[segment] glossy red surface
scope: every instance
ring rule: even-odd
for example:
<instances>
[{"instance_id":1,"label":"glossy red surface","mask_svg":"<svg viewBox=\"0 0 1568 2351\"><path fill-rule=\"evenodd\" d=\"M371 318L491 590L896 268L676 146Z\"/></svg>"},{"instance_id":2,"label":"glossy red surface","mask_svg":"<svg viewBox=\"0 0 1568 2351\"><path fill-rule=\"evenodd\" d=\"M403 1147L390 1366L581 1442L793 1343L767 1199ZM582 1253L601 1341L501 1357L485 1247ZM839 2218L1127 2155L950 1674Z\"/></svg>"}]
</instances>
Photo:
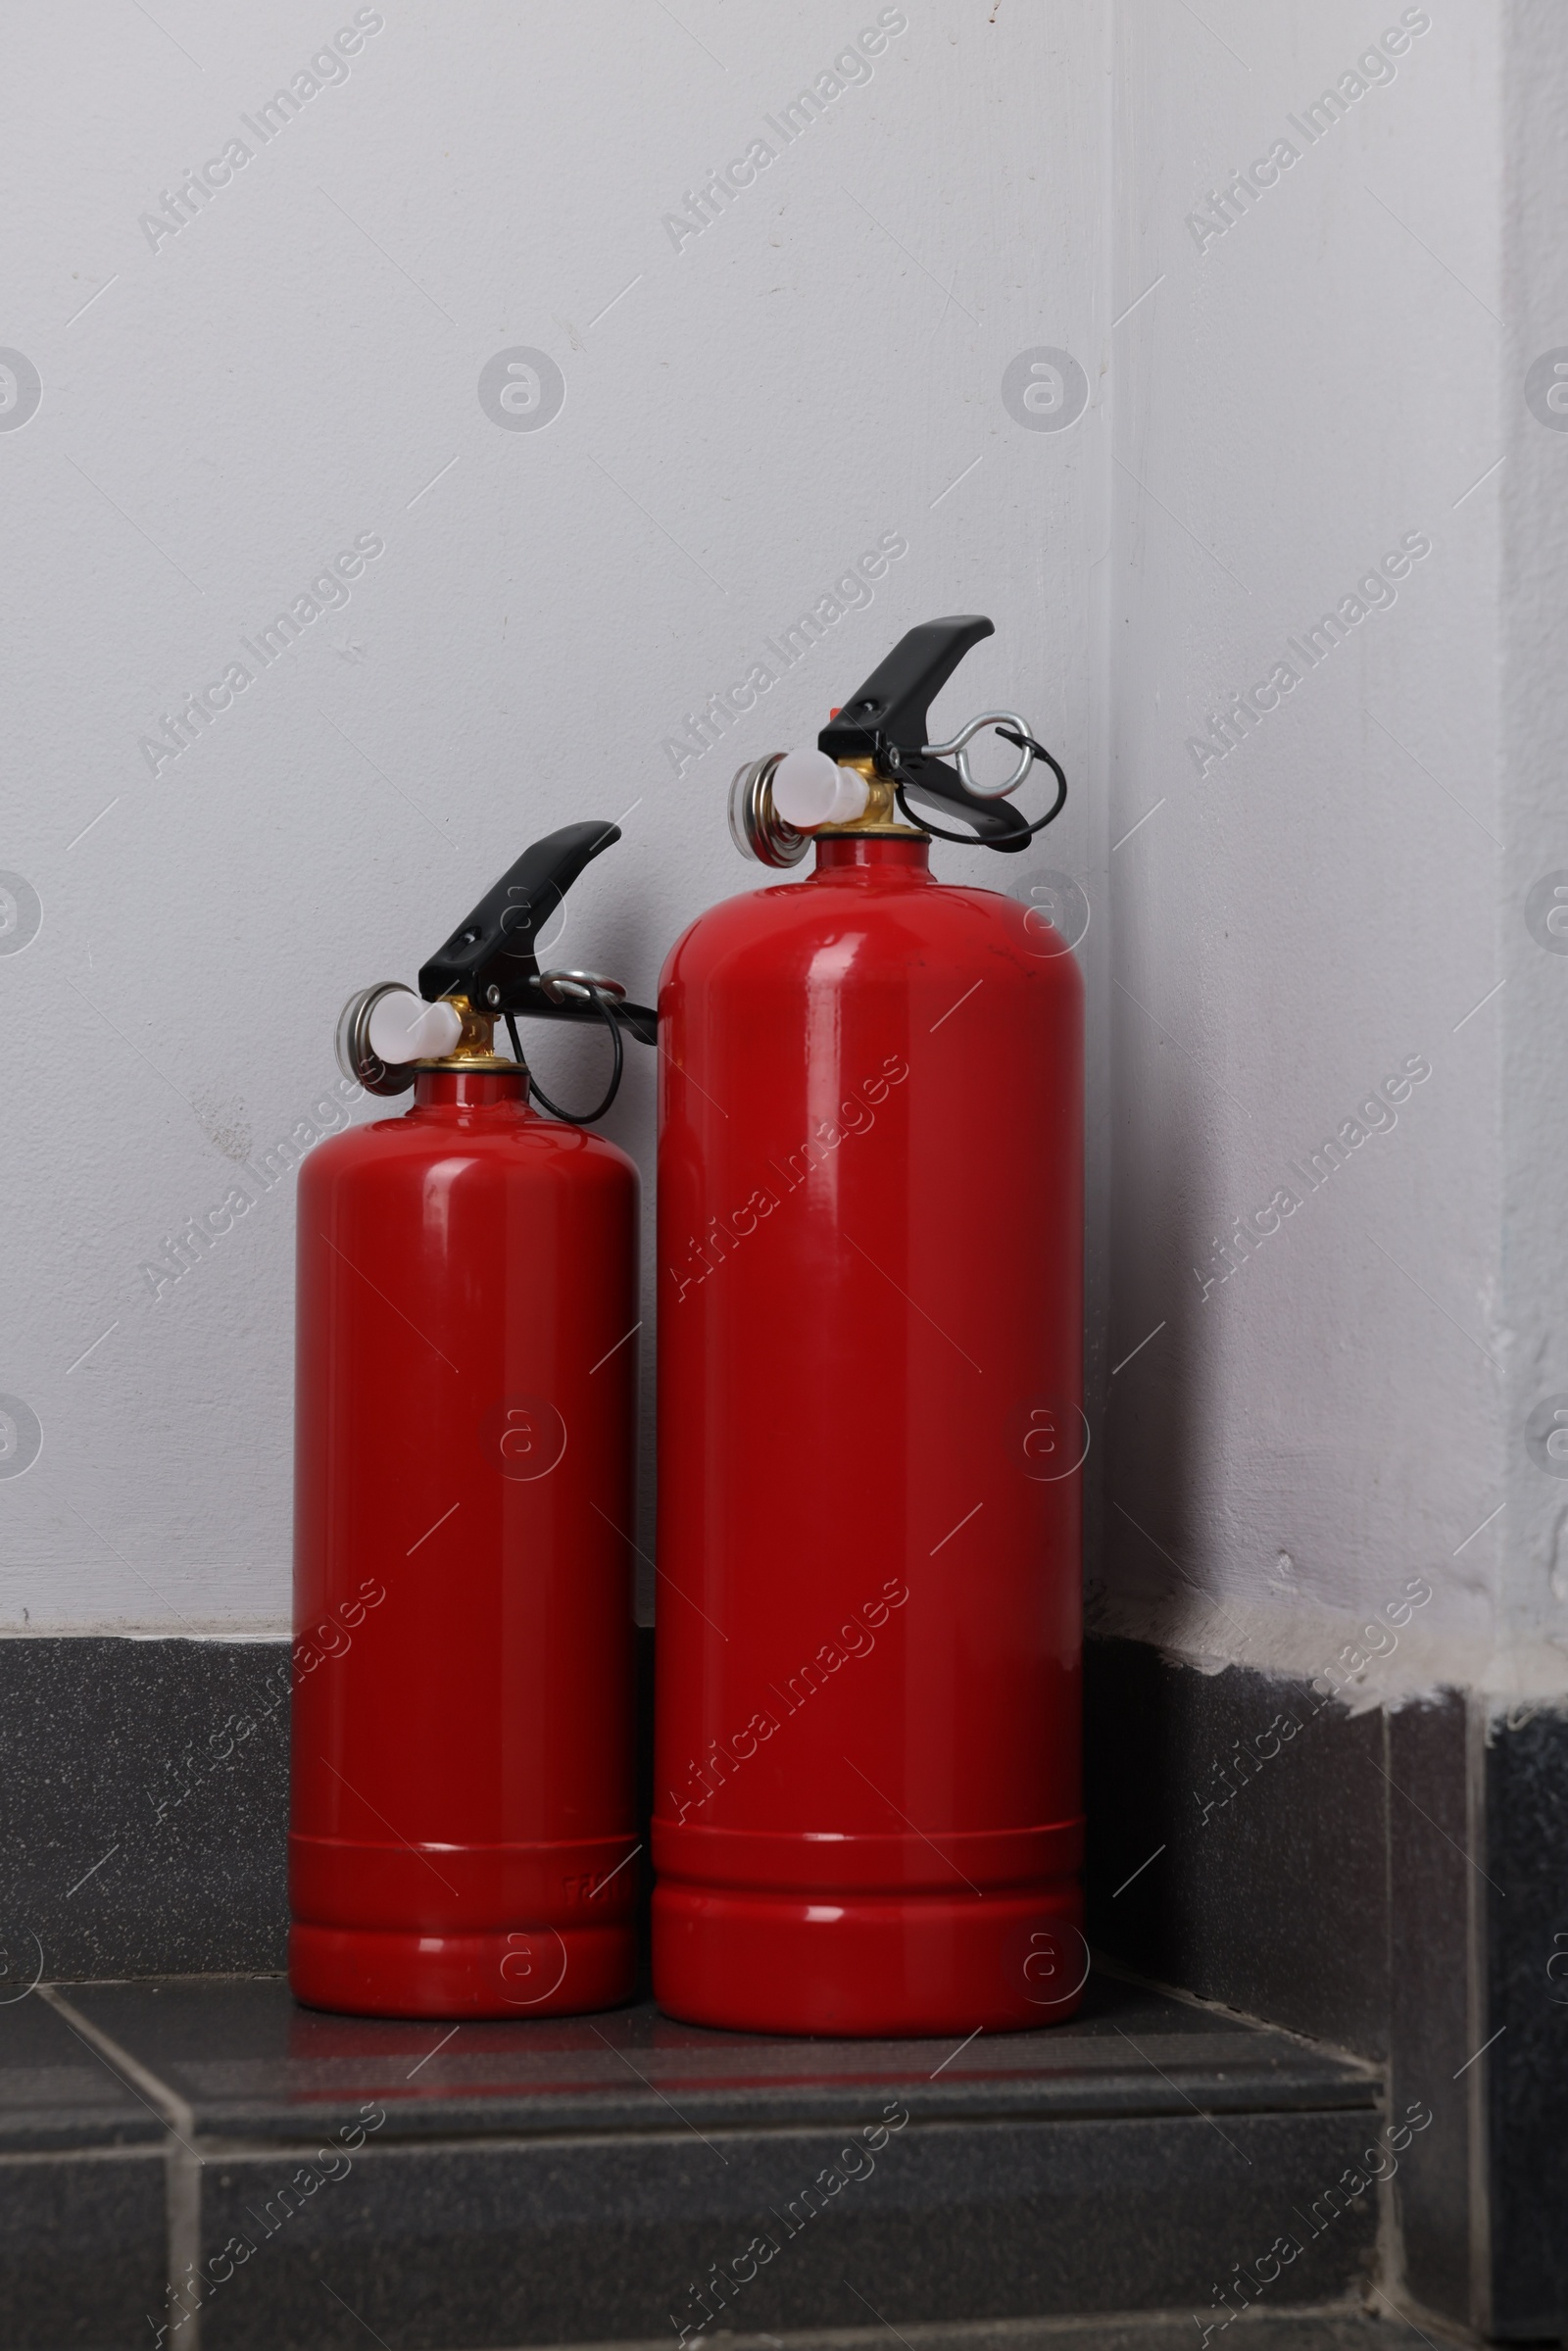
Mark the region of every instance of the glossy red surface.
<instances>
[{"instance_id":1,"label":"glossy red surface","mask_svg":"<svg viewBox=\"0 0 1568 2351\"><path fill-rule=\"evenodd\" d=\"M1000 893L936 884L922 841L860 836L819 842L815 874L714 906L680 938L662 974L660 1179L660 1533L654 1940L656 1998L675 2016L714 2026L822 2033L959 2033L1044 2024L1071 2015L1087 1968L1079 1895L1082 992L1076 961L1035 912Z\"/></svg>"},{"instance_id":2,"label":"glossy red surface","mask_svg":"<svg viewBox=\"0 0 1568 2351\"><path fill-rule=\"evenodd\" d=\"M613 1145L525 1108L520 1078L505 1073L420 1073L412 1110L336 1136L310 1154L299 1175L294 1686L290 1858L290 1980L299 1998L325 2008L406 2017L534 2016L600 2008L630 1997L634 1968L634 1832L631 1582L636 1346L620 1345L636 1321L636 1169Z\"/></svg>"}]
</instances>

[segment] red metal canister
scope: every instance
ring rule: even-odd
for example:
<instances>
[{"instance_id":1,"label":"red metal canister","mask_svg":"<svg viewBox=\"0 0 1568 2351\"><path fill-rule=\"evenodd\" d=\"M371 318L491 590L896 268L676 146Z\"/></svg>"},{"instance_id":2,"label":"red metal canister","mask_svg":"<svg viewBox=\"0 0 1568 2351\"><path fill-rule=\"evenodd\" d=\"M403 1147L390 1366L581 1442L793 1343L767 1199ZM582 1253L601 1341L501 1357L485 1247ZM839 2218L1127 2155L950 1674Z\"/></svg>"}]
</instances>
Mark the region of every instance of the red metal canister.
<instances>
[{"instance_id":1,"label":"red metal canister","mask_svg":"<svg viewBox=\"0 0 1568 2351\"><path fill-rule=\"evenodd\" d=\"M690 927L669 955L661 987L660 1305L660 1528L654 1941L656 1997L672 2014L711 2026L819 2033L966 2033L1064 2019L1087 1973L1080 1922L1080 1562L1082 1155L1081 983L1074 959L1033 911L1002 894L935 882L923 834L895 822L886 792L858 822L822 828L813 876L718 905Z\"/></svg>"},{"instance_id":2,"label":"red metal canister","mask_svg":"<svg viewBox=\"0 0 1568 2351\"><path fill-rule=\"evenodd\" d=\"M537 2016L604 2007L630 1997L635 1966L632 1603L637 1170L614 1145L530 1108L526 1071L489 1051L489 1024L459 995L464 1040L452 1057L418 1068L412 1109L329 1139L309 1156L299 1178L295 1584L290 1981L302 2001L350 2012L425 2017ZM480 908L456 945L485 944Z\"/></svg>"}]
</instances>

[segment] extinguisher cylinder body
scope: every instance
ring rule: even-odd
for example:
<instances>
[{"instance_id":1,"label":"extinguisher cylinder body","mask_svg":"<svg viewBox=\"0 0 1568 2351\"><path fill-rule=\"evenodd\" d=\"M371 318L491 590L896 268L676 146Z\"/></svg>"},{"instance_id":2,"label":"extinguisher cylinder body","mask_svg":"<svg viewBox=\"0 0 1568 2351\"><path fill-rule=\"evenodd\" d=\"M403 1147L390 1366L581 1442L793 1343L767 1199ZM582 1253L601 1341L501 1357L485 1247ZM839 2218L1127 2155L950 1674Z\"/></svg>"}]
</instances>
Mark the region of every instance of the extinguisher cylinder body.
<instances>
[{"instance_id":1,"label":"extinguisher cylinder body","mask_svg":"<svg viewBox=\"0 0 1568 2351\"><path fill-rule=\"evenodd\" d=\"M540 2016L603 2008L630 1997L635 1973L631 1546L634 1462L637 1170L612 1144L531 1111L523 1073L509 1066L420 1071L410 1112L346 1132L314 1151L300 1171L290 1978L300 1999L330 2010L437 2018Z\"/></svg>"},{"instance_id":2,"label":"extinguisher cylinder body","mask_svg":"<svg viewBox=\"0 0 1568 2351\"><path fill-rule=\"evenodd\" d=\"M936 883L923 838L848 833L819 839L815 875L714 906L677 942L662 974L660 1184L660 1532L654 1930L655 1996L676 2016L710 2026L827 2034L928 2033L1032 2027L1071 2015L1087 1972L1080 1891L1082 990L1075 959L1035 911L1001 894Z\"/></svg>"}]
</instances>

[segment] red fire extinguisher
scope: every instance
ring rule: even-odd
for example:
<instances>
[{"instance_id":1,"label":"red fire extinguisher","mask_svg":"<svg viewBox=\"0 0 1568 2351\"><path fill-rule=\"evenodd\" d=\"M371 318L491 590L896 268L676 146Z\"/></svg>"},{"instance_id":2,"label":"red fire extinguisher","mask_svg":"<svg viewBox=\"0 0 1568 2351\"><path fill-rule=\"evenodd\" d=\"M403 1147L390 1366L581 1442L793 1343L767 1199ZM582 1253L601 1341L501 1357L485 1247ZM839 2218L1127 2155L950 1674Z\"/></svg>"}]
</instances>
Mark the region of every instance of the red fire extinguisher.
<instances>
[{"instance_id":1,"label":"red fire extinguisher","mask_svg":"<svg viewBox=\"0 0 1568 2351\"><path fill-rule=\"evenodd\" d=\"M937 619L909 632L808 752L760 760L736 777L730 815L738 843L767 865L792 866L815 840L813 876L719 904L683 933L661 979L659 1614L657 1656L654 1954L656 1998L673 2015L709 2026L842 2035L1025 2028L1070 2015L1087 1972L1080 1898L1082 990L1076 962L1038 915L1004 895L934 881L929 835L1016 853L1063 805L1066 778L1014 713L985 712L949 744L928 743L927 707L990 620ZM1011 776L986 787L970 771L966 744L992 724L1020 754ZM1058 779L1053 809L1031 826L1005 801L1038 755ZM910 799L966 820L968 835L911 819Z\"/></svg>"},{"instance_id":2,"label":"red fire extinguisher","mask_svg":"<svg viewBox=\"0 0 1568 2351\"><path fill-rule=\"evenodd\" d=\"M294 1682L290 1856L290 1984L303 2002L347 2012L424 2017L537 2016L601 2008L630 1996L635 1961L630 1546L634 1459L637 1170L619 1149L583 1129L609 1106L622 1064L622 1030L652 1043L655 1017L600 974L539 971L535 939L588 861L620 836L612 824L570 825L528 850L419 974L419 995L385 983L351 999L339 1026L339 1060L374 1094L414 1093L409 1113L347 1131L310 1154L299 1181ZM534 1110L514 1022L519 1014L604 1021L613 1042L614 1077L605 1101L574 1124ZM493 1052L496 1016L507 1018L516 1059Z\"/></svg>"}]
</instances>

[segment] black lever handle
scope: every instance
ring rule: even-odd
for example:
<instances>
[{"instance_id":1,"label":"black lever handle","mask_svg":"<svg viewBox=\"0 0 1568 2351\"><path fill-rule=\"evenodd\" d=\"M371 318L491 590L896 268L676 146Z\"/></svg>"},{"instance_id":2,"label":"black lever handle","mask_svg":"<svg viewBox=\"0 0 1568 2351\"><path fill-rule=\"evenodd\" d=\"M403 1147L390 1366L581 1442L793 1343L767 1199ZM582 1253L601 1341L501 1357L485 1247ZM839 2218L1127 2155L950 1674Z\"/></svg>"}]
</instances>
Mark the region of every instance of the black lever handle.
<instances>
[{"instance_id":1,"label":"black lever handle","mask_svg":"<svg viewBox=\"0 0 1568 2351\"><path fill-rule=\"evenodd\" d=\"M995 632L992 620L979 614L938 618L918 625L905 635L819 736L819 748L834 759L865 754L865 735L877 731L904 753L920 751L929 738L928 707L972 647Z\"/></svg>"},{"instance_id":2,"label":"black lever handle","mask_svg":"<svg viewBox=\"0 0 1568 2351\"><path fill-rule=\"evenodd\" d=\"M906 633L818 736L818 748L836 760L868 756L911 797L927 805L961 814L982 844L1004 853L1025 848L1031 831L1019 813L1004 802L971 795L955 769L924 753L929 734L928 708L969 650L995 632L993 622L984 615L953 615L921 623Z\"/></svg>"},{"instance_id":3,"label":"black lever handle","mask_svg":"<svg viewBox=\"0 0 1568 2351\"><path fill-rule=\"evenodd\" d=\"M538 988L537 939L588 863L621 837L619 826L599 820L567 825L534 843L493 886L442 948L422 967L417 978L420 996L427 1002L462 993L481 1011L564 1019L598 1019L603 1016L593 1001L554 1004ZM656 1016L652 1009L617 1000L611 1004L614 1017L644 1042L654 1042Z\"/></svg>"}]
</instances>

